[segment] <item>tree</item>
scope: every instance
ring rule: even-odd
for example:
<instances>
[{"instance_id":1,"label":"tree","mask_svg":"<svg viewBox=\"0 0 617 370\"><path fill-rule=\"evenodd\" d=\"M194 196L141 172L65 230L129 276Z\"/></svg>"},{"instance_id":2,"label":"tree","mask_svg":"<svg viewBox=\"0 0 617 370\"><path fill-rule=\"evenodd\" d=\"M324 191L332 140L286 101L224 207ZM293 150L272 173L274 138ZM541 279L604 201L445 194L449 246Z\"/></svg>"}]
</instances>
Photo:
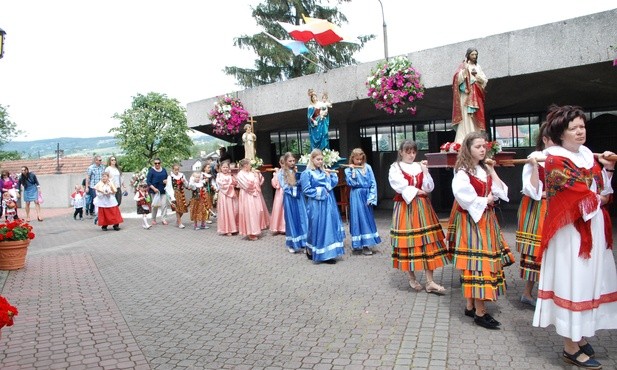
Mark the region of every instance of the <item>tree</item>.
<instances>
[{"instance_id":1,"label":"tree","mask_svg":"<svg viewBox=\"0 0 617 370\"><path fill-rule=\"evenodd\" d=\"M317 72L319 67L304 58L294 56L292 52L275 41L264 33L258 33L252 36L244 35L234 39L234 45L244 49L253 49L258 56L255 62L255 69L235 67L225 67L224 72L235 77L239 85L248 88L285 80ZM291 39L286 31L276 22L278 21L300 25L303 15L327 20L338 25L347 22L347 18L336 8L320 6L322 0L267 0L253 9L252 14L259 26L263 27L264 31L280 39ZM328 69L354 64L356 60L352 57L353 53L360 50L367 41L374 39L375 35L359 36L360 44L340 42L323 47L313 42L305 44L311 52L308 58ZM337 0L338 4L352 0Z\"/></svg>"},{"instance_id":2,"label":"tree","mask_svg":"<svg viewBox=\"0 0 617 370\"><path fill-rule=\"evenodd\" d=\"M0 104L0 147L1 147L10 141L14 137L19 135L23 132L17 129L16 123L12 122L10 119L8 111L5 107ZM0 151L0 160L7 160L20 159L19 153L15 151L5 152L7 151Z\"/></svg>"},{"instance_id":3,"label":"tree","mask_svg":"<svg viewBox=\"0 0 617 370\"><path fill-rule=\"evenodd\" d=\"M114 134L125 154L123 158L124 170L138 170L150 164L153 158L159 158L166 164L171 164L186 158L190 155L190 149L193 143L187 132L189 131L184 107L181 106L178 100L169 98L163 94L151 92L144 96L140 94L134 97L131 107L121 114L115 113L113 118L120 120L120 126L112 128L109 132Z\"/></svg>"}]
</instances>

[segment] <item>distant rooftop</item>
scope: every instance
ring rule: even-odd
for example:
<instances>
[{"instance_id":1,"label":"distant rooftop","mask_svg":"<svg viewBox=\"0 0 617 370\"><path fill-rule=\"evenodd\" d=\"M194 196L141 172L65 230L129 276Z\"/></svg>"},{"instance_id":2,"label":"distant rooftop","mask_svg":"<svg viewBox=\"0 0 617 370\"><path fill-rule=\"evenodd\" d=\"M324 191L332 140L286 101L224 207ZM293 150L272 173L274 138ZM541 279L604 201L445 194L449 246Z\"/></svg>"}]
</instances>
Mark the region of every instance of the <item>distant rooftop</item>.
<instances>
[{"instance_id":1,"label":"distant rooftop","mask_svg":"<svg viewBox=\"0 0 617 370\"><path fill-rule=\"evenodd\" d=\"M87 168L92 164L93 156L87 156L85 157L68 157L60 158L59 163L59 172L57 171L58 163L56 158L25 159L21 160L6 161L0 162L0 170L7 170L12 174L20 174L22 166L26 166L29 170L37 175L64 174L86 173Z\"/></svg>"}]
</instances>

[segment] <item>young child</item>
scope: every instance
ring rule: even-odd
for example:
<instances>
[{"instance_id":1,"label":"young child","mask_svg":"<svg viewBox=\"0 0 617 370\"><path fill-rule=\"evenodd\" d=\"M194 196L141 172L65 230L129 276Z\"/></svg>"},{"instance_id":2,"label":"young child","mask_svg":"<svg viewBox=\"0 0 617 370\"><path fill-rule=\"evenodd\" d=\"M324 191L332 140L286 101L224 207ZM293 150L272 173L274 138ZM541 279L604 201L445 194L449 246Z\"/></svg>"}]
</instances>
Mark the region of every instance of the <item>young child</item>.
<instances>
[{"instance_id":1,"label":"young child","mask_svg":"<svg viewBox=\"0 0 617 370\"><path fill-rule=\"evenodd\" d=\"M142 224L143 229L150 229L152 225L148 224L147 217L151 210L151 199L150 195L148 191L148 184L144 182L139 184L138 188L136 189L134 199L138 203L136 204L137 210L137 214L142 216L143 219Z\"/></svg>"},{"instance_id":2,"label":"young child","mask_svg":"<svg viewBox=\"0 0 617 370\"><path fill-rule=\"evenodd\" d=\"M280 169L275 169L271 182L272 187L275 189L275 194L272 205L272 211L270 223L270 230L273 235L281 234L285 234L285 223L283 201L283 192L279 180L278 176L278 172L283 168L284 164L284 156L281 156L279 160Z\"/></svg>"},{"instance_id":3,"label":"young child","mask_svg":"<svg viewBox=\"0 0 617 370\"><path fill-rule=\"evenodd\" d=\"M83 208L85 204L85 197L82 185L78 184L74 186L74 191L71 195L71 203L74 209L74 214L73 216L74 220L77 220L77 216L79 216L79 220L83 222Z\"/></svg>"},{"instance_id":4,"label":"young child","mask_svg":"<svg viewBox=\"0 0 617 370\"><path fill-rule=\"evenodd\" d=\"M220 164L219 171L217 175L216 181L218 189L217 226L217 232L228 236L238 232L238 198L235 189L237 182L236 178L231 174L229 161L225 161Z\"/></svg>"},{"instance_id":5,"label":"young child","mask_svg":"<svg viewBox=\"0 0 617 370\"><path fill-rule=\"evenodd\" d=\"M13 221L17 219L17 208L16 199L14 199L8 191L2 194L2 208L4 217L6 221Z\"/></svg>"},{"instance_id":6,"label":"young child","mask_svg":"<svg viewBox=\"0 0 617 370\"><path fill-rule=\"evenodd\" d=\"M201 178L204 185L205 195L207 199L206 206L206 224L212 224L211 218L216 214L214 211L214 196L216 192L216 184L215 186L216 179L213 175L212 158L207 158L201 172Z\"/></svg>"},{"instance_id":7,"label":"young child","mask_svg":"<svg viewBox=\"0 0 617 370\"><path fill-rule=\"evenodd\" d=\"M208 213L209 198L205 188L204 180L200 172L194 172L189 181L189 188L192 192L192 196L189 204L190 218L194 223L194 230L209 229L209 226L205 225L208 218Z\"/></svg>"},{"instance_id":8,"label":"young child","mask_svg":"<svg viewBox=\"0 0 617 370\"><path fill-rule=\"evenodd\" d=\"M505 293L505 278L502 257L507 254L513 264L514 259L502 234L493 207L498 198L508 201L506 185L495 172L492 161L486 160L486 135L481 132L471 132L464 138L455 166L455 174L452 183L452 188L455 199L454 208L450 221L447 238L453 253L453 263L457 269L461 270L461 282L463 294L466 300L465 316L473 317L476 324L488 329L497 329L501 324L486 312L485 301L496 301L498 296Z\"/></svg>"},{"instance_id":9,"label":"young child","mask_svg":"<svg viewBox=\"0 0 617 370\"><path fill-rule=\"evenodd\" d=\"M283 163L277 174L279 183L284 195L283 205L284 209L285 224L286 246L290 253L296 253L307 247L308 227L308 220L304 196L302 192L300 180L296 168L296 160L294 156L291 152L287 152L283 157Z\"/></svg>"},{"instance_id":10,"label":"young child","mask_svg":"<svg viewBox=\"0 0 617 370\"><path fill-rule=\"evenodd\" d=\"M269 215L265 205L265 201L262 194L261 187L264 179L259 172L252 169L250 164L250 160L245 158L239 162L240 170L237 175L238 185L240 189L239 196L239 220L238 224L239 232L242 236L247 236L249 240L257 240L262 230L268 227L269 221Z\"/></svg>"},{"instance_id":11,"label":"young child","mask_svg":"<svg viewBox=\"0 0 617 370\"><path fill-rule=\"evenodd\" d=\"M545 179L544 162L538 162L536 158L544 156L543 150L554 145L546 133L547 124L543 123L540 128L535 151L529 154L528 163L524 164L522 175L523 195L517 215L518 221L518 227L515 236L517 249L521 253L520 268L520 277L526 282L524 291L520 298L521 302L535 307L536 301L532 295L532 290L539 277L541 268L540 257L540 248L542 231L547 209L546 193L544 183Z\"/></svg>"},{"instance_id":12,"label":"young child","mask_svg":"<svg viewBox=\"0 0 617 370\"><path fill-rule=\"evenodd\" d=\"M366 163L366 155L360 147L352 150L349 161L349 167L345 168L346 184L351 188L350 197L350 211L349 222L350 232L352 239L352 249L356 251L362 251L363 255L373 255L370 247L382 243L378 233L373 212L373 208L377 203L377 188L374 174L370 165Z\"/></svg>"},{"instance_id":13,"label":"young child","mask_svg":"<svg viewBox=\"0 0 617 370\"><path fill-rule=\"evenodd\" d=\"M434 190L434 183L426 165L426 161L414 162L417 152L417 144L411 140L404 140L399 147L397 161L390 166L389 175L389 182L392 189L396 191L390 232L392 248L393 267L407 272L410 287L418 292L425 289L427 293L445 294L446 289L434 281L433 271L449 263L444 233L428 197L429 193ZM426 284L425 288L416 280L415 272L423 270L426 274Z\"/></svg>"},{"instance_id":14,"label":"young child","mask_svg":"<svg viewBox=\"0 0 617 370\"><path fill-rule=\"evenodd\" d=\"M171 207L176 215L176 224L179 229L184 229L185 227L182 222L182 216L188 211L186 203L185 193L185 189L188 185L188 181L186 180L185 176L180 170L180 164L173 164L172 170L167 179L166 188L166 193L169 197L171 202Z\"/></svg>"},{"instance_id":15,"label":"young child","mask_svg":"<svg viewBox=\"0 0 617 370\"><path fill-rule=\"evenodd\" d=\"M338 177L336 171L329 170L324 168L322 151L314 148L310 155L310 159L306 170L302 172L301 179L302 191L307 197L308 234L307 243L307 256L315 262L323 262L335 265L337 257L344 255L344 244L345 232L332 189L338 184Z\"/></svg>"}]
</instances>

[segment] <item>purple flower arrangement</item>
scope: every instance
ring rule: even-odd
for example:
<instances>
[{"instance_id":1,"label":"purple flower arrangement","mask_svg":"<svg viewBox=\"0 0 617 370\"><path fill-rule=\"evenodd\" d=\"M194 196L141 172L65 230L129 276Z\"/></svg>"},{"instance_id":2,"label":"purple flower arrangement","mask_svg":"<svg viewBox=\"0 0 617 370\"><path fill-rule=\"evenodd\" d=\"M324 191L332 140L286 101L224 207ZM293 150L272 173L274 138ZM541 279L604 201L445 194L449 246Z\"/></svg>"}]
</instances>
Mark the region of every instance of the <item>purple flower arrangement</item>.
<instances>
[{"instance_id":1,"label":"purple flower arrangement","mask_svg":"<svg viewBox=\"0 0 617 370\"><path fill-rule=\"evenodd\" d=\"M242 125L248 121L250 115L238 98L234 98L227 95L219 98L214 107L209 113L208 117L214 126L213 133L220 135L226 135L231 136L239 133Z\"/></svg>"},{"instance_id":2,"label":"purple flower arrangement","mask_svg":"<svg viewBox=\"0 0 617 370\"><path fill-rule=\"evenodd\" d=\"M365 83L368 89L367 95L376 108L384 111L389 114L403 113L405 109L413 116L416 112L416 107L414 102L423 98L424 94L424 85L420 82L421 74L411 64L408 58L404 56L398 56L380 63L372 70L370 75Z\"/></svg>"}]
</instances>

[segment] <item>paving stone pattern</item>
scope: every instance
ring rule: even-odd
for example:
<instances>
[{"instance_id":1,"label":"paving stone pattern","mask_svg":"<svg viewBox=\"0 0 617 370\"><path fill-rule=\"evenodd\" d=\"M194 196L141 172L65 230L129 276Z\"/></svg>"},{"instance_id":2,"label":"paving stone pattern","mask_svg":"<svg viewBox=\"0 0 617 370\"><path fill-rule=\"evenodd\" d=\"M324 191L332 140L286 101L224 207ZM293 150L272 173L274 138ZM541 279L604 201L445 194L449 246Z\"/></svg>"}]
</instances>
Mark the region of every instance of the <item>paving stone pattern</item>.
<instances>
[{"instance_id":1,"label":"paving stone pattern","mask_svg":"<svg viewBox=\"0 0 617 370\"><path fill-rule=\"evenodd\" d=\"M561 358L562 342L552 329L532 328L533 310L518 302L524 283L518 277L517 264L507 268L508 294L487 308L502 324L502 330L492 331L474 325L472 319L464 316L458 271L449 266L435 273L435 280L449 289L445 297L410 290L404 273L392 268L388 233L390 212L376 212L382 242L372 257L352 253L347 235L345 257L335 265L313 264L300 254L289 254L284 246L284 237L265 232L258 241L216 235L216 225L205 231L158 225L143 231L137 218L127 218L120 231L102 231L89 220L75 222L70 214L61 214L34 225L37 236L30 246L26 267L18 271L0 272L0 292L21 310L14 327L4 328L0 340L0 369L450 369L564 369ZM617 369L617 331L602 330L591 341L605 369ZM505 222L506 237L514 249L513 214Z\"/></svg>"}]
</instances>

